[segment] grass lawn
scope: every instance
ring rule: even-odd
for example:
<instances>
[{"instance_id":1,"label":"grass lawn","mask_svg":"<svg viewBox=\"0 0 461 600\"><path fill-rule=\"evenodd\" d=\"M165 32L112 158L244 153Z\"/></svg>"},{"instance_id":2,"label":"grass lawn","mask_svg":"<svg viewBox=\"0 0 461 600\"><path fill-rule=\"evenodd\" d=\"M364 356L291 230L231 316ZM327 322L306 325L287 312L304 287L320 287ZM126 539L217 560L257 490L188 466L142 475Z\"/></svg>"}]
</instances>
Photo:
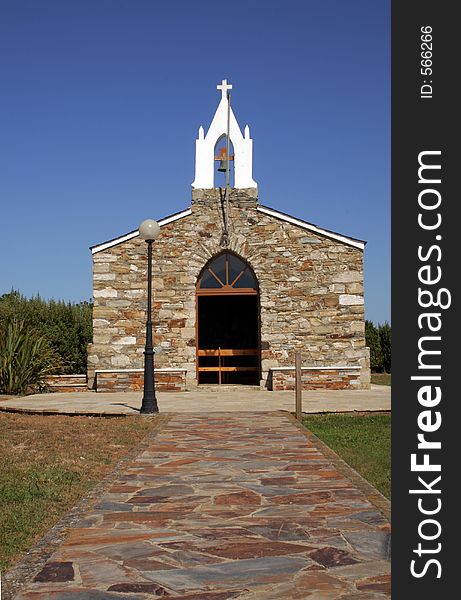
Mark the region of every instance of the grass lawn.
<instances>
[{"instance_id":1,"label":"grass lawn","mask_svg":"<svg viewBox=\"0 0 461 600\"><path fill-rule=\"evenodd\" d=\"M391 386L391 374L389 373L371 373L371 383L374 384Z\"/></svg>"},{"instance_id":2,"label":"grass lawn","mask_svg":"<svg viewBox=\"0 0 461 600\"><path fill-rule=\"evenodd\" d=\"M375 415L351 415L329 414L327 415L309 415L303 419L303 424L316 435L385 496L390 498L391 486L390 478L391 446L391 414Z\"/></svg>"},{"instance_id":3,"label":"grass lawn","mask_svg":"<svg viewBox=\"0 0 461 600\"><path fill-rule=\"evenodd\" d=\"M87 492L102 478L131 447L138 444L155 422L137 416L122 418L24 415L0 413L0 571L4 571Z\"/></svg>"}]
</instances>

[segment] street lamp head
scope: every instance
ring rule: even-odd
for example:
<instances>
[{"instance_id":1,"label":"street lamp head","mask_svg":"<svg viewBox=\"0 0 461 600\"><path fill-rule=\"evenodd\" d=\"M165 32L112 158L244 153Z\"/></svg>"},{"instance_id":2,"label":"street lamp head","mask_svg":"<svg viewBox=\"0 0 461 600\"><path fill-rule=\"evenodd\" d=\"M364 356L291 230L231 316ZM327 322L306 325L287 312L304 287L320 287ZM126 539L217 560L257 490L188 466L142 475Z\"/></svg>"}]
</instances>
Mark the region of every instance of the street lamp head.
<instances>
[{"instance_id":1,"label":"street lamp head","mask_svg":"<svg viewBox=\"0 0 461 600\"><path fill-rule=\"evenodd\" d=\"M139 230L139 234L141 238L147 241L153 241L159 236L160 232L160 226L156 221L151 219L147 219L140 224Z\"/></svg>"}]
</instances>

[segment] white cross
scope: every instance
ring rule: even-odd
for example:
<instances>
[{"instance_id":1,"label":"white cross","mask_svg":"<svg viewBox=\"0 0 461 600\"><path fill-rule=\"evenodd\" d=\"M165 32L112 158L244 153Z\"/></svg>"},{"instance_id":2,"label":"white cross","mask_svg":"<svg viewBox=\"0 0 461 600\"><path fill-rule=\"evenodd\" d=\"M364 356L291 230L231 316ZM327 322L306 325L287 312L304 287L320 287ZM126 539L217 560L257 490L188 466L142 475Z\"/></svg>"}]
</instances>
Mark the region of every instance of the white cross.
<instances>
[{"instance_id":1,"label":"white cross","mask_svg":"<svg viewBox=\"0 0 461 600\"><path fill-rule=\"evenodd\" d=\"M221 85L217 85L217 89L222 91L222 98L225 98L228 90L232 89L232 85L227 83L227 79L223 79Z\"/></svg>"}]
</instances>

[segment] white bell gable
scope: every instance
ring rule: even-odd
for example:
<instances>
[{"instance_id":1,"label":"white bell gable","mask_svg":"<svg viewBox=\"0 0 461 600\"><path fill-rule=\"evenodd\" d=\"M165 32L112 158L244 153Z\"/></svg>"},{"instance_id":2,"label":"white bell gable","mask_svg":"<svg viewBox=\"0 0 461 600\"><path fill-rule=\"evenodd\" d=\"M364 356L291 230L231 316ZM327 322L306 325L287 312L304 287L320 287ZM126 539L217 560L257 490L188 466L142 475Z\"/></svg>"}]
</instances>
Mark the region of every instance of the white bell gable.
<instances>
[{"instance_id":1,"label":"white bell gable","mask_svg":"<svg viewBox=\"0 0 461 600\"><path fill-rule=\"evenodd\" d=\"M191 186L196 189L214 189L215 159L215 147L222 137L227 135L228 108L227 91L232 89L232 85L228 84L226 79L216 88L222 92L221 99L206 136L202 125L199 129L196 145L195 179ZM233 146L234 162L234 188L258 188L252 177L252 163L253 141L250 137L248 124L245 128L243 136L231 106L229 129L231 142Z\"/></svg>"}]
</instances>

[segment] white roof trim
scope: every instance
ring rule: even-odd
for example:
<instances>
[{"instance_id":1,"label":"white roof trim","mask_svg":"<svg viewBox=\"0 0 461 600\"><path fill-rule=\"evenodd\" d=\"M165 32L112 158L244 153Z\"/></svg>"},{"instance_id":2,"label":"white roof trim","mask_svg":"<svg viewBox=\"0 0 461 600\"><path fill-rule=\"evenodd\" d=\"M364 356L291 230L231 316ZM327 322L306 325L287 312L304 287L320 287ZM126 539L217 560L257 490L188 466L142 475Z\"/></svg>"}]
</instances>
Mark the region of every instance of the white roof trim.
<instances>
[{"instance_id":1,"label":"white roof trim","mask_svg":"<svg viewBox=\"0 0 461 600\"><path fill-rule=\"evenodd\" d=\"M344 236L343 235L328 231L290 216L272 209L259 205L258 204L257 210L263 213L293 224L315 233L317 233L326 237L337 240L351 246L364 250L365 242Z\"/></svg>"},{"instance_id":2,"label":"white roof trim","mask_svg":"<svg viewBox=\"0 0 461 600\"><path fill-rule=\"evenodd\" d=\"M365 242L345 236L323 229L270 208L264 206L258 205L257 210L262 213L296 225L304 229L341 242L364 251ZM95 254L136 237L139 235L139 231L136 230L114 239L92 247L91 250L92 254ZM192 213L191 207L181 212L167 217L158 221L159 226L163 226L187 216Z\"/></svg>"},{"instance_id":3,"label":"white roof trim","mask_svg":"<svg viewBox=\"0 0 461 600\"><path fill-rule=\"evenodd\" d=\"M92 254L102 251L113 246L131 239L139 235L139 230L135 231L105 243L92 247L91 250Z\"/></svg>"},{"instance_id":4,"label":"white roof trim","mask_svg":"<svg viewBox=\"0 0 461 600\"><path fill-rule=\"evenodd\" d=\"M137 230L124 235L109 241L95 246L91 248L92 255L99 252L134 238L139 235L139 230ZM158 221L159 226L163 226L187 216L191 214L191 207L181 212L167 217Z\"/></svg>"}]
</instances>

